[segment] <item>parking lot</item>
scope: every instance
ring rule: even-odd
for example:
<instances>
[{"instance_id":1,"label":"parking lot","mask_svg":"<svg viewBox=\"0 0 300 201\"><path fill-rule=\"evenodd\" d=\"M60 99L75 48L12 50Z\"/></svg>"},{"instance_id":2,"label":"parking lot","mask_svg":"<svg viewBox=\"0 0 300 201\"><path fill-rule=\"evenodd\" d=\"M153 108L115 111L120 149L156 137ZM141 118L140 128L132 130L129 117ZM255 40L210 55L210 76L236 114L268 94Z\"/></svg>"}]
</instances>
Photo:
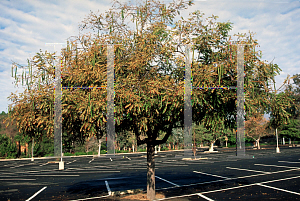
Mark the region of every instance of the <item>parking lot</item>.
<instances>
[{"instance_id":1,"label":"parking lot","mask_svg":"<svg viewBox=\"0 0 300 201\"><path fill-rule=\"evenodd\" d=\"M275 149L246 150L247 158L236 158L234 150L226 149L219 149L219 152L211 153L197 152L198 160L183 160L184 156L182 151L159 152L156 156L156 193L162 194L166 197L157 200L286 200L300 200L300 147L290 147L281 148L281 153L275 153ZM119 195L123 192L146 192L146 153L124 154L115 158L111 158L103 156L99 158L90 156L82 157L72 157L64 158L65 170L58 170L58 163L53 159L17 160L10 160L0 161L0 200L120 200L126 195Z\"/></svg>"}]
</instances>

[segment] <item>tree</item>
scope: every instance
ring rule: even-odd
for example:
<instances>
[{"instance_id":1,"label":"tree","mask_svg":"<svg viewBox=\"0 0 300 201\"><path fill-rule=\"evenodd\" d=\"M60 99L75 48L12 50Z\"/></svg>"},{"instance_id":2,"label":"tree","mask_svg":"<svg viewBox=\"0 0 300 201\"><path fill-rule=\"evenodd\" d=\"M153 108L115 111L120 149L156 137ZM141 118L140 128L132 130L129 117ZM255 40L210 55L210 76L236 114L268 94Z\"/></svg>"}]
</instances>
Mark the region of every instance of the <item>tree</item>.
<instances>
[{"instance_id":1,"label":"tree","mask_svg":"<svg viewBox=\"0 0 300 201\"><path fill-rule=\"evenodd\" d=\"M14 158L17 154L17 148L15 144L10 138L3 134L0 134L0 143L1 141L0 148L0 157L9 158Z\"/></svg>"},{"instance_id":2,"label":"tree","mask_svg":"<svg viewBox=\"0 0 300 201\"><path fill-rule=\"evenodd\" d=\"M294 101L292 97L292 93L291 88L287 85L285 84L289 83L289 75L283 84L279 89L279 90L276 90L275 83L274 81L274 91L270 93L269 100L269 105L267 108L268 111L270 111L270 120L269 127L273 127L276 131L276 136L277 134L277 129L286 124L290 123L290 119L292 115L293 114L289 113L290 108L294 105ZM284 91L279 92L282 87L285 87Z\"/></svg>"},{"instance_id":3,"label":"tree","mask_svg":"<svg viewBox=\"0 0 300 201\"><path fill-rule=\"evenodd\" d=\"M300 121L296 119L291 119L289 123L287 124L285 124L280 127L279 126L280 133L279 131L280 136L293 139L293 141L298 138L299 140L300 136Z\"/></svg>"},{"instance_id":4,"label":"tree","mask_svg":"<svg viewBox=\"0 0 300 201\"><path fill-rule=\"evenodd\" d=\"M295 74L297 75L293 75L294 86L292 86L289 82L287 88L290 92L289 97L291 97L293 101L290 107L286 108L286 111L291 115L290 120L287 124L280 125L279 127L280 133L279 131L280 136L288 138L292 138L293 140L296 138L300 138L300 117L299 113L300 103L300 74Z\"/></svg>"},{"instance_id":5,"label":"tree","mask_svg":"<svg viewBox=\"0 0 300 201\"><path fill-rule=\"evenodd\" d=\"M210 142L213 138L213 136L209 130L207 130L203 124L198 125L196 124L193 125L195 138L197 145L200 144L202 147L204 142Z\"/></svg>"},{"instance_id":6,"label":"tree","mask_svg":"<svg viewBox=\"0 0 300 201\"><path fill-rule=\"evenodd\" d=\"M260 145L259 142L261 138L261 137L265 136L270 135L270 134L267 129L268 125L268 122L266 118L264 118L263 114L257 114L257 115L249 117L249 120L245 121L245 132L246 136L251 138L256 141L257 148L260 149Z\"/></svg>"},{"instance_id":7,"label":"tree","mask_svg":"<svg viewBox=\"0 0 300 201\"><path fill-rule=\"evenodd\" d=\"M155 0L150 0L135 6L125 3L120 5L116 0L114 7L104 14L97 15L92 12L81 24L82 29L93 29L98 32L94 35L83 35L71 41L63 51L62 70L62 85L70 88L63 91L62 100L63 131L77 140L81 141L95 134L99 140L103 137L106 120L107 90L95 87L106 86L107 73L107 48L105 44L115 44L115 112L116 134L122 136L125 131L132 131L135 135L138 145L147 144L147 197L152 200L155 198L155 177L154 146L167 142L174 129L184 128L184 85L185 45L192 43L193 55L192 69L193 73L193 86L215 86L216 84L224 86L236 86L236 47L231 44L232 40L228 34L231 29L231 22L216 22L216 16L205 19L200 11L193 12L188 19L181 19L175 22L175 17L182 10L193 3L189 1L172 2L168 6ZM29 75L25 76L25 82L31 90L27 90L20 96L12 95L11 118L18 122L18 127L24 134L32 137L45 135L53 137L53 84L52 80L54 75L53 54L45 52L37 54L29 65ZM236 120L236 94L233 90L225 89L216 90L206 88L202 90L193 90L192 102L193 112L193 121L198 124L202 123L212 135L211 145L218 138L223 136L225 130L234 128ZM267 82L279 71L278 66L262 62L260 54L256 52L253 46L247 46L245 50L246 94L246 109L249 114L267 104L265 98L268 92ZM252 43L258 46L251 33L247 35L238 35L238 39L242 44ZM91 86L83 90L80 86ZM255 92L260 96L249 96ZM77 49L77 44L82 46L81 50ZM13 72L18 68L14 65ZM36 68L34 72L32 66Z\"/></svg>"}]
</instances>

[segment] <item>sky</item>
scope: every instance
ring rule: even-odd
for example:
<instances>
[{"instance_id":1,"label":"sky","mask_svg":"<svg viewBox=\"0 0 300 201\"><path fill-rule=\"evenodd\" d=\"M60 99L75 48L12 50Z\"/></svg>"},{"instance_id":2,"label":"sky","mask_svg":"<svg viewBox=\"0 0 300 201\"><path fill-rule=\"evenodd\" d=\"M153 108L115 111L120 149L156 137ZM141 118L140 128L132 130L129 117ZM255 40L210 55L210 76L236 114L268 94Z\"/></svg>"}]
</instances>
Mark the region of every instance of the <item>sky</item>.
<instances>
[{"instance_id":1,"label":"sky","mask_svg":"<svg viewBox=\"0 0 300 201\"><path fill-rule=\"evenodd\" d=\"M40 49L44 50L52 51L51 47L45 45L45 43L65 43L70 36L79 36L79 30L78 26L91 11L103 13L109 9L112 4L110 0L50 0L46 1L38 0L0 0L0 111L8 112L8 104L10 103L7 98L11 93L21 93L24 89L15 87L13 83L14 79L11 76L11 71L12 61L22 65L27 65L27 59L32 58ZM300 73L300 0L202 0L195 0L193 6L181 12L181 16L187 16L189 12L199 10L205 14L206 18L213 14L219 17L217 21L221 22L225 22L229 21L233 23L233 28L230 34L254 32L257 40L263 53L263 60L278 64L282 71L276 78L276 87L278 88L283 82L287 75L292 75ZM166 0L163 2L167 3L170 1Z\"/></svg>"}]
</instances>

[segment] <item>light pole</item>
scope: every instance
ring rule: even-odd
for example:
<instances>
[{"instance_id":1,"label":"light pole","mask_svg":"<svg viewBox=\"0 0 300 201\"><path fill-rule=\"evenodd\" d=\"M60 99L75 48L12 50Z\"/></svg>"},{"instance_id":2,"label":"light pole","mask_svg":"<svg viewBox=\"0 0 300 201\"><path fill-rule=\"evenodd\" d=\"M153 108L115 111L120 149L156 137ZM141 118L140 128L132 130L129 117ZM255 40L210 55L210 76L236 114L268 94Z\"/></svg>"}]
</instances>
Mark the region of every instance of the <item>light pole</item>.
<instances>
[{"instance_id":1,"label":"light pole","mask_svg":"<svg viewBox=\"0 0 300 201\"><path fill-rule=\"evenodd\" d=\"M54 108L55 112L54 116L54 156L59 157L60 154L59 170L64 170L64 163L62 160L62 121L61 100L62 93L61 84L61 68L62 62L61 51L61 47L67 44L63 43L47 43L44 45L49 46L54 46L55 54L56 52L55 65L55 99L54 104L55 104Z\"/></svg>"},{"instance_id":2,"label":"light pole","mask_svg":"<svg viewBox=\"0 0 300 201\"><path fill-rule=\"evenodd\" d=\"M276 153L280 153L280 150L278 146L278 138L277 127L276 130L276 143L277 141Z\"/></svg>"},{"instance_id":3,"label":"light pole","mask_svg":"<svg viewBox=\"0 0 300 201\"><path fill-rule=\"evenodd\" d=\"M34 138L32 138L32 156L31 161L34 161L33 153L34 145Z\"/></svg>"}]
</instances>

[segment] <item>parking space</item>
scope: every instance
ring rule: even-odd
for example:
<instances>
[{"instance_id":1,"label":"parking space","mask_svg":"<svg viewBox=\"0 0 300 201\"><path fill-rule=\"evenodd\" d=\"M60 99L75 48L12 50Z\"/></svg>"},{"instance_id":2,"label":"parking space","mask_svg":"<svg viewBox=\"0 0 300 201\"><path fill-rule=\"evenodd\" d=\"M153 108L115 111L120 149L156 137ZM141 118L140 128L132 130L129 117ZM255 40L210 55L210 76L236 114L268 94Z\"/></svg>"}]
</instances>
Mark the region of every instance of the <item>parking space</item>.
<instances>
[{"instance_id":1,"label":"parking space","mask_svg":"<svg viewBox=\"0 0 300 201\"><path fill-rule=\"evenodd\" d=\"M287 198L295 200L300 199L300 157L299 148L281 150L281 154L276 154L274 150L259 150L246 152L251 156L246 159L234 158L234 152L219 152L211 154L198 153L199 160L183 160L183 152L161 152L156 155L156 192L164 194L165 198L159 200L225 200L256 199L263 200ZM127 154L116 158L102 157L74 157L64 158L65 170L58 170L58 163L53 159L43 159L15 161L0 161L0 200L115 200L122 199L122 196L115 196L116 192L126 192L138 189L146 191L146 161L145 154Z\"/></svg>"}]
</instances>

